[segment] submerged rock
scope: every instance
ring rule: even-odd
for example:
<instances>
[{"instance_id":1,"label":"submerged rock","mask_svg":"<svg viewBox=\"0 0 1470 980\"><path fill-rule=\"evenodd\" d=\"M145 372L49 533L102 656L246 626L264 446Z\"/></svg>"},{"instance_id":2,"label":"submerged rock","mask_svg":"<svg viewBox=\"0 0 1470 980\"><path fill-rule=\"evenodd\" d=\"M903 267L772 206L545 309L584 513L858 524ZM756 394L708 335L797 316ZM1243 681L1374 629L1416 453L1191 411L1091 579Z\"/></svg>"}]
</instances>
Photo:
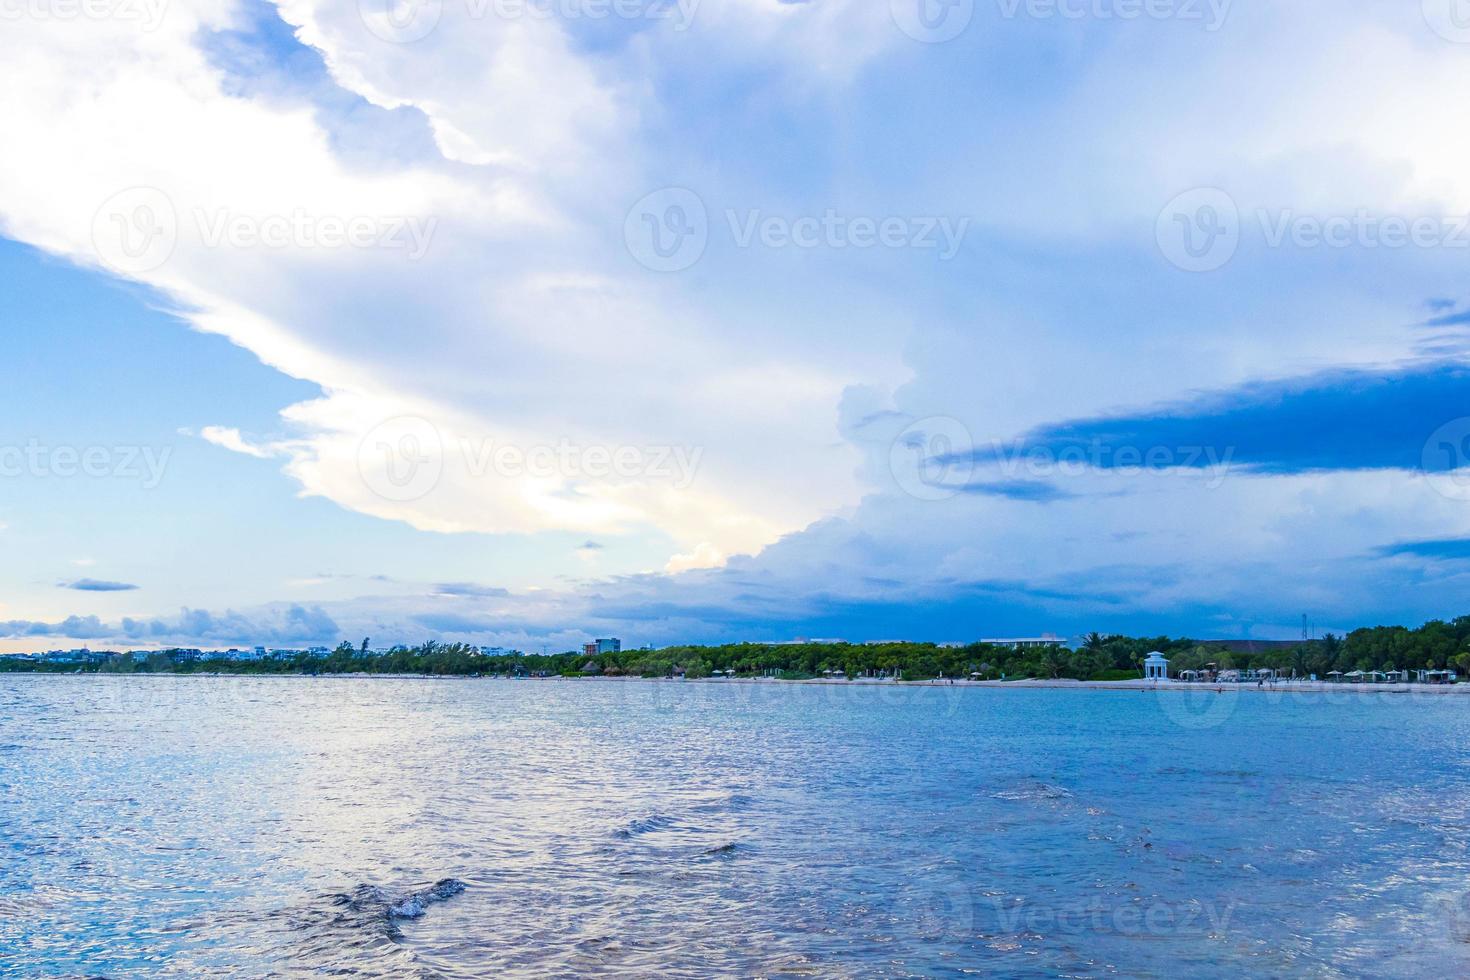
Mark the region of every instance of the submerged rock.
<instances>
[{"instance_id":1,"label":"submerged rock","mask_svg":"<svg viewBox=\"0 0 1470 980\"><path fill-rule=\"evenodd\" d=\"M466 885L457 879L449 878L440 881L430 888L419 891L389 905L388 913L391 917L401 919L415 919L421 917L430 905L447 900L466 891Z\"/></svg>"}]
</instances>

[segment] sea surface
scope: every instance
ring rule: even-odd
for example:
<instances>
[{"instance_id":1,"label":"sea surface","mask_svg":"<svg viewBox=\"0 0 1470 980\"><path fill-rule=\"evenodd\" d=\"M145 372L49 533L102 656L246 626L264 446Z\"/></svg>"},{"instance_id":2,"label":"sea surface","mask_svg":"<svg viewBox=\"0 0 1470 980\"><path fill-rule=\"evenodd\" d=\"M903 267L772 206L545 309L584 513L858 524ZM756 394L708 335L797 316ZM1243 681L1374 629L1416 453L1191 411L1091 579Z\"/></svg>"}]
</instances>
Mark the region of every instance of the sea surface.
<instances>
[{"instance_id":1,"label":"sea surface","mask_svg":"<svg viewBox=\"0 0 1470 980\"><path fill-rule=\"evenodd\" d=\"M1470 976L1470 701L1447 697L1274 695L669 682L52 676L0 676L0 975L22 977L900 977Z\"/></svg>"}]
</instances>

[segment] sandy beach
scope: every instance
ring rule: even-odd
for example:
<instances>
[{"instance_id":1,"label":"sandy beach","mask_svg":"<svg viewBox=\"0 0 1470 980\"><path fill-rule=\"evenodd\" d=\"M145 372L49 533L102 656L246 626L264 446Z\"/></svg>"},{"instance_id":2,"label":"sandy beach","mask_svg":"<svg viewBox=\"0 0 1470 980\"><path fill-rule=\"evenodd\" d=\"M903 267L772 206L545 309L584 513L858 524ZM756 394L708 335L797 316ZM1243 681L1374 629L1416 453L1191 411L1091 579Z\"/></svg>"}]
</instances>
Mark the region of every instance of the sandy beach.
<instances>
[{"instance_id":1,"label":"sandy beach","mask_svg":"<svg viewBox=\"0 0 1470 980\"><path fill-rule=\"evenodd\" d=\"M357 673L298 674L294 673L167 672L119 674L90 672L15 674L19 677L199 678L410 680L465 681L483 680L593 684L606 683L700 684L719 685L790 685L856 687L864 686L914 688L939 687L954 689L1019 690L1098 690L1124 692L1188 693L1193 692L1221 693L1470 696L1470 684L1364 683L1358 684L1286 679L1275 683L1208 683L1136 679L1117 681L1083 681L1068 679L1032 679L975 681L967 679L902 680L862 677L848 679L826 678L792 679L767 677L649 678L634 676L565 677L561 676L515 678L493 675Z\"/></svg>"},{"instance_id":2,"label":"sandy beach","mask_svg":"<svg viewBox=\"0 0 1470 980\"><path fill-rule=\"evenodd\" d=\"M1142 679L1118 681L1082 681L1066 679L1030 679L1006 681L976 681L965 679L936 679L921 681L899 681L883 678L785 680L774 678L705 678L684 683L765 683L850 686L861 685L918 687L935 686L1005 690L1087 689L1119 691L1194 692L1293 694L1383 694L1470 695L1470 685L1390 684L1361 684L1287 680L1261 685L1254 683L1200 683L1176 681L1154 681Z\"/></svg>"}]
</instances>

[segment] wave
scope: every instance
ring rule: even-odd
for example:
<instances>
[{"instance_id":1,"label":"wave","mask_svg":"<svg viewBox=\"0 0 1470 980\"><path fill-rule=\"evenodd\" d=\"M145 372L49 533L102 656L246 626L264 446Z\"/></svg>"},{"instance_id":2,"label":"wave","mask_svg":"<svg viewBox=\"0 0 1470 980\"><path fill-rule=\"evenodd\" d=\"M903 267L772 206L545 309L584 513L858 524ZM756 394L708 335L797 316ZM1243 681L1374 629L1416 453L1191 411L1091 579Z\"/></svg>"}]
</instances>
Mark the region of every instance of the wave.
<instances>
[{"instance_id":1,"label":"wave","mask_svg":"<svg viewBox=\"0 0 1470 980\"><path fill-rule=\"evenodd\" d=\"M1038 781L1017 788L999 791L992 794L992 798L1006 801L1060 804L1073 799L1073 794L1065 788Z\"/></svg>"},{"instance_id":2,"label":"wave","mask_svg":"<svg viewBox=\"0 0 1470 980\"><path fill-rule=\"evenodd\" d=\"M675 826L677 822L673 817L663 814L655 814L648 817L632 820L623 828L615 831L615 836L625 839L669 829Z\"/></svg>"},{"instance_id":3,"label":"wave","mask_svg":"<svg viewBox=\"0 0 1470 980\"><path fill-rule=\"evenodd\" d=\"M321 916L309 912L292 914L298 928L312 928L323 924L337 930L381 932L395 939L398 935L397 922L423 917L429 907L465 892L467 885L455 878L445 878L430 887L395 897L377 885L359 884L350 891L331 896L333 911Z\"/></svg>"},{"instance_id":4,"label":"wave","mask_svg":"<svg viewBox=\"0 0 1470 980\"><path fill-rule=\"evenodd\" d=\"M388 911L391 917L399 919L415 919L423 916L428 907L463 893L467 886L457 879L449 878L440 881L430 888L413 893L401 900L391 904Z\"/></svg>"}]
</instances>

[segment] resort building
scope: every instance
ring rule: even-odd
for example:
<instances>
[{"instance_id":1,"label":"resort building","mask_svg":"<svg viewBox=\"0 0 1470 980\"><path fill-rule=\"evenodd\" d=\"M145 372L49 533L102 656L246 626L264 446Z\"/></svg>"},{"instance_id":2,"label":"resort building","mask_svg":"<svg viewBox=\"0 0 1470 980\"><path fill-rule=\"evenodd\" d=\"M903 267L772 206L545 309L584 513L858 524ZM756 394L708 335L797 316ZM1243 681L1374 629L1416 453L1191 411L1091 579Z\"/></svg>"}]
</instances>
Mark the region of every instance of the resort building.
<instances>
[{"instance_id":1,"label":"resort building","mask_svg":"<svg viewBox=\"0 0 1470 980\"><path fill-rule=\"evenodd\" d=\"M1160 651L1154 651L1148 654L1144 662L1145 678L1152 680L1168 680L1168 668L1169 662Z\"/></svg>"},{"instance_id":2,"label":"resort building","mask_svg":"<svg viewBox=\"0 0 1470 980\"><path fill-rule=\"evenodd\" d=\"M993 646L1005 647L1015 650L1033 649L1064 645L1065 642L1063 638L1053 633L1046 633L1038 637L1016 638L1001 638L981 639L980 643Z\"/></svg>"}]
</instances>

